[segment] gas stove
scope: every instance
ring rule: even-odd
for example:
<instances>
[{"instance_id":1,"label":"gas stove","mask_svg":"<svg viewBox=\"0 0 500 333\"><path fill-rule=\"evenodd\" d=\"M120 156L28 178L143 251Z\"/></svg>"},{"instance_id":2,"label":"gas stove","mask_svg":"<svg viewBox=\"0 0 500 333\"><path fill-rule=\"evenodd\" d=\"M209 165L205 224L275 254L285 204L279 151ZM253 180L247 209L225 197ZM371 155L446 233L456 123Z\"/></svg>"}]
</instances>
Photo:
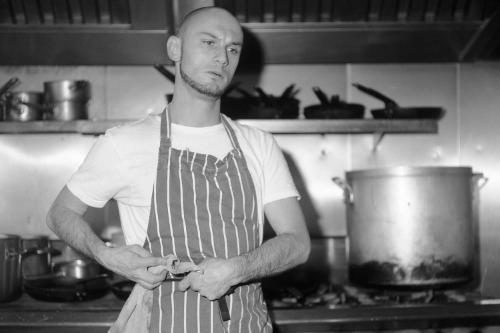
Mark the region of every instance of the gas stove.
<instances>
[{"instance_id":1,"label":"gas stove","mask_svg":"<svg viewBox=\"0 0 500 333\"><path fill-rule=\"evenodd\" d=\"M320 284L312 288L308 289L293 287L285 287L274 291L266 290L267 300L270 307L277 308L305 308L319 306L326 307L330 309L366 306L395 305L440 304L467 303L475 303L488 300L478 290L470 290L448 289L438 290L432 289L416 290L364 288L352 285L342 285Z\"/></svg>"},{"instance_id":2,"label":"gas stove","mask_svg":"<svg viewBox=\"0 0 500 333\"><path fill-rule=\"evenodd\" d=\"M423 290L391 290L364 288L352 285L337 285L325 283L309 287L283 287L277 289L264 285L266 300L273 316L273 320L280 323L278 332L310 332L403 330L401 329L432 330L424 332L446 332L446 329L453 329L453 332L476 332L491 331L492 326L499 326L494 332L500 332L500 300L484 296L477 290L446 289L438 290L433 289Z\"/></svg>"}]
</instances>

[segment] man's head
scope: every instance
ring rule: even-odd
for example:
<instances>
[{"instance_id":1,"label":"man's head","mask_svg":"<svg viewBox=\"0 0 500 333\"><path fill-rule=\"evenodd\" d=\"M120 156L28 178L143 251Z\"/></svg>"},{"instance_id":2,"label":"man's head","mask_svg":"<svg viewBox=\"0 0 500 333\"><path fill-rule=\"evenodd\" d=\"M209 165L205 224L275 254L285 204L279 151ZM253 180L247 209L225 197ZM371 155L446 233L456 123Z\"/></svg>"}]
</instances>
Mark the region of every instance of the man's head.
<instances>
[{"instance_id":1,"label":"man's head","mask_svg":"<svg viewBox=\"0 0 500 333\"><path fill-rule=\"evenodd\" d=\"M170 37L167 43L168 56L175 62L176 68L181 77L182 81L197 92L205 96L216 98L220 97L231 80L238 64L243 41L243 33L240 25L236 18L224 9L213 7L204 7L196 10L188 14L181 24L176 35Z\"/></svg>"}]
</instances>

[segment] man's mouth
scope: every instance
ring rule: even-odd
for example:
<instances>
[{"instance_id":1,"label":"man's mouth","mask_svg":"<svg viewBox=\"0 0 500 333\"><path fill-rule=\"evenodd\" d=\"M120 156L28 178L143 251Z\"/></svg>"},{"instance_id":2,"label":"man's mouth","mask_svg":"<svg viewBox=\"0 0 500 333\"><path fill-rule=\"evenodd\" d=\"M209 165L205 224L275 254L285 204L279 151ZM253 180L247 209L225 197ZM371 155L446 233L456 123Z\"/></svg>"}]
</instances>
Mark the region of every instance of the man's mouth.
<instances>
[{"instance_id":1,"label":"man's mouth","mask_svg":"<svg viewBox=\"0 0 500 333\"><path fill-rule=\"evenodd\" d=\"M223 77L222 73L215 71L208 71L207 73L212 77L216 79L220 79L219 80L224 78L224 75Z\"/></svg>"}]
</instances>

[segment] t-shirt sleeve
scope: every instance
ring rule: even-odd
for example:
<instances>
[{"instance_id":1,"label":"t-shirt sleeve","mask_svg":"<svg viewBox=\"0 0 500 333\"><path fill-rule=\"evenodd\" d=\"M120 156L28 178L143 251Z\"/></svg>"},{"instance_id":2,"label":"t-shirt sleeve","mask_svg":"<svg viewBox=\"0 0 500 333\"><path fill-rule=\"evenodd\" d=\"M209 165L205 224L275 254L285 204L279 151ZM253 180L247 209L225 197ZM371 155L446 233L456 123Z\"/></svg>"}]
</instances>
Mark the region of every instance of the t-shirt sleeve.
<instances>
[{"instance_id":1,"label":"t-shirt sleeve","mask_svg":"<svg viewBox=\"0 0 500 333\"><path fill-rule=\"evenodd\" d=\"M123 161L116 149L112 136L109 132L104 135L99 137L89 152L84 161L77 171L70 179L67 186L72 193L89 206L100 208L104 206L107 202L127 187L127 175Z\"/></svg>"},{"instance_id":2,"label":"t-shirt sleeve","mask_svg":"<svg viewBox=\"0 0 500 333\"><path fill-rule=\"evenodd\" d=\"M300 198L300 197L293 180L287 163L283 153L276 141L270 134L266 136L265 150L264 175L264 194L263 198L264 204L274 201L291 197L295 197Z\"/></svg>"}]
</instances>

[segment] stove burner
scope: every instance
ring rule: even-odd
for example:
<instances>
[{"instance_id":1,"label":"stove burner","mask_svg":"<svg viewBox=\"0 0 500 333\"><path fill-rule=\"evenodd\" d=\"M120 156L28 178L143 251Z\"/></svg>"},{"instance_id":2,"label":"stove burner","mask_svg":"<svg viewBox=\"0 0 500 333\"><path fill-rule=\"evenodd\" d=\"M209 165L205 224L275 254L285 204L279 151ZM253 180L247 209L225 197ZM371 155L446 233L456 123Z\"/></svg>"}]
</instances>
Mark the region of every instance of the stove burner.
<instances>
[{"instance_id":1,"label":"stove burner","mask_svg":"<svg viewBox=\"0 0 500 333\"><path fill-rule=\"evenodd\" d=\"M276 293L266 293L266 298L267 302L271 308L298 308L320 306L325 306L331 308L388 305L423 304L445 304L454 303L477 302L484 299L478 291L448 290L433 290L433 289L418 291L387 290L358 288L360 287L349 285L338 285L320 284L315 288L308 290L299 290L298 288L290 287L281 289Z\"/></svg>"}]
</instances>

